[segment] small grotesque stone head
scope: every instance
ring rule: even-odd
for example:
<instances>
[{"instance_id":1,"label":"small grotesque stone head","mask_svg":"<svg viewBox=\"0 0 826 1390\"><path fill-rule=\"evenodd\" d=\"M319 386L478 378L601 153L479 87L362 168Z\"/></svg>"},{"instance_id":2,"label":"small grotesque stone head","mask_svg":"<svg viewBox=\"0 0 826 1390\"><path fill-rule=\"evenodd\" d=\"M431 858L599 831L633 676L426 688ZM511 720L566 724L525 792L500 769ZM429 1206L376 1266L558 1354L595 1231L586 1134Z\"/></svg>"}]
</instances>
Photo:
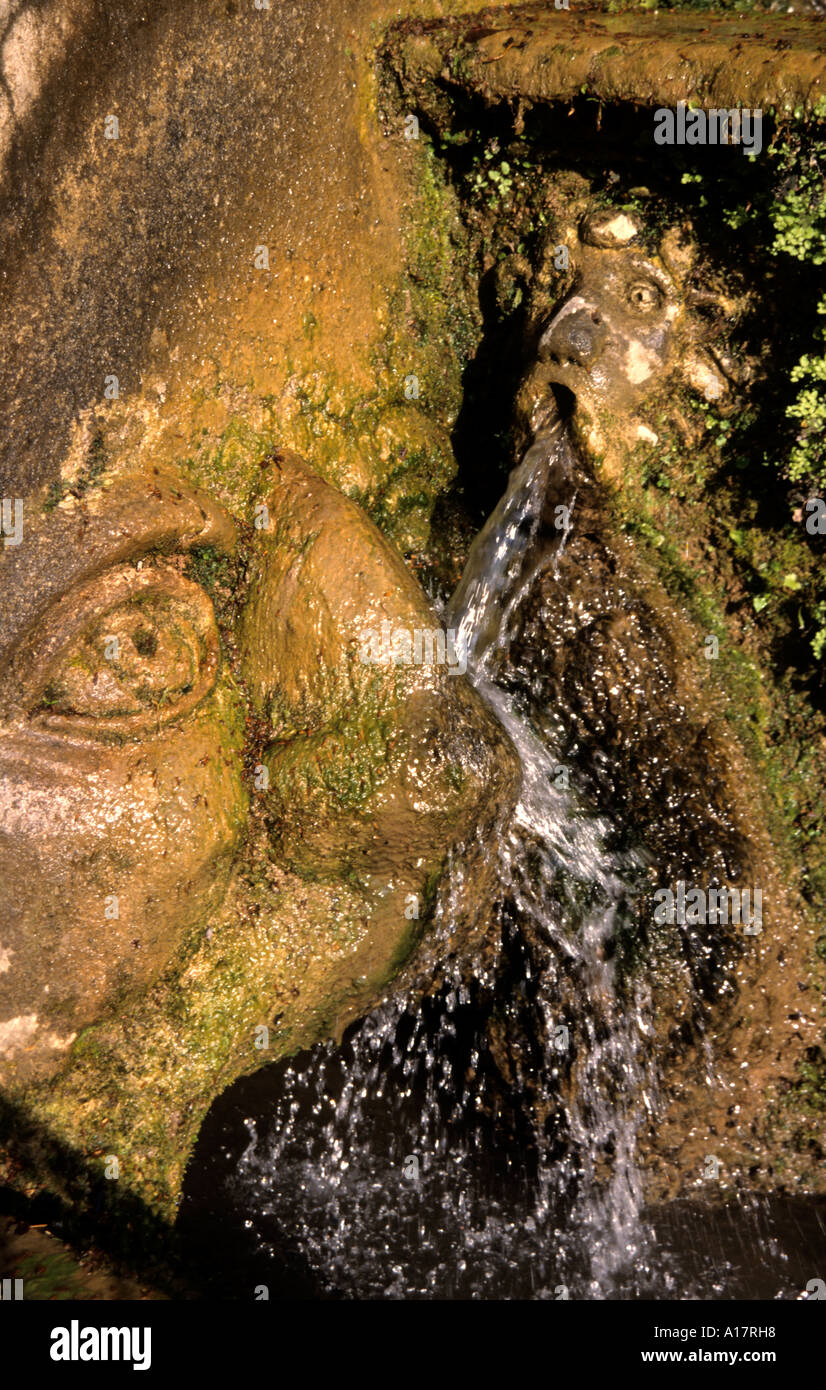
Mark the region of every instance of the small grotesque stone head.
<instances>
[{"instance_id":1,"label":"small grotesque stone head","mask_svg":"<svg viewBox=\"0 0 826 1390\"><path fill-rule=\"evenodd\" d=\"M519 392L519 410L534 434L567 391L574 433L588 455L601 459L608 474L615 472L620 453L641 441L655 444L663 411L672 420L680 417L679 397L687 389L725 413L733 407L736 387L748 377L749 366L737 363L726 347L726 330L742 306L715 286L704 285L699 277L698 248L689 226L668 228L653 254L644 245L642 220L636 213L603 208L587 212L571 240L571 258L575 275L572 290L540 328L536 361Z\"/></svg>"}]
</instances>

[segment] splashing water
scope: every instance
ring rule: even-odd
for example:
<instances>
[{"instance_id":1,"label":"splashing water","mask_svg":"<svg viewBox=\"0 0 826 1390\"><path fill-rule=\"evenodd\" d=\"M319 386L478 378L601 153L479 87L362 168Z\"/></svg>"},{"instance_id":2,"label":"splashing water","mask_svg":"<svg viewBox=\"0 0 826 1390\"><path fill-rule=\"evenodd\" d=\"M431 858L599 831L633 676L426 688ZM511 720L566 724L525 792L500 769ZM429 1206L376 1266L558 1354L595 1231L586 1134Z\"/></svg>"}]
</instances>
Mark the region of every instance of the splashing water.
<instances>
[{"instance_id":1,"label":"splashing water","mask_svg":"<svg viewBox=\"0 0 826 1390\"><path fill-rule=\"evenodd\" d=\"M465 573L447 613L467 644L469 677L511 737L523 767L520 799L500 853L503 893L513 901L523 928L532 927L532 937L546 940L552 949L542 962L538 995L546 1050L560 1034L566 1047L572 1034L576 1053L569 1085L567 1116L572 1151L563 1164L540 1147L538 1210L543 1216L552 1211L560 1183L560 1169L577 1162L579 1187L573 1225L580 1224L590 1260L592 1292L599 1293L623 1265L640 1257L647 1236L641 1222L642 1188L636 1165L636 1139L644 1108L653 1111L653 1083L646 1057L645 999L639 986L634 1001L618 999L610 948L630 885L622 876L635 866L630 855L623 862L602 847L607 824L586 814L567 790L557 787L559 767L552 751L531 727L530 716L498 683L496 673L511 643L511 621L538 575L535 541L552 472L564 479L573 474L571 448L560 424L537 439L512 475L506 493L473 546ZM560 877L590 886L592 901L572 932L570 916L553 913L554 887ZM558 543L552 554L555 579L569 531L577 494L573 492L561 509ZM561 974L579 983L576 997L567 992ZM560 1000L570 998L568 1019L560 1019ZM606 1154L612 1157L604 1173Z\"/></svg>"},{"instance_id":2,"label":"splashing water","mask_svg":"<svg viewBox=\"0 0 826 1390\"><path fill-rule=\"evenodd\" d=\"M639 1289L650 1235L641 1218L642 1196L635 1155L639 1124L655 1103L644 994L619 998L610 947L628 905L635 861L604 849L607 824L591 815L560 781L553 751L533 727L528 706L508 693L500 676L514 617L542 565L536 541L549 480L559 489L573 473L568 439L560 426L534 442L509 480L508 490L473 545L464 576L444 618L467 642L469 678L510 735L522 764L520 803L487 853L497 855L499 946L493 956L451 963L437 992L392 995L351 1033L340 1049L328 1043L281 1067L278 1100L266 1123L245 1121L249 1140L235 1176L258 1245L306 1272L318 1292L349 1297L603 1297L632 1265ZM450 856L430 932L437 949L456 921L466 870L462 849ZM577 497L572 486L552 563L555 577Z\"/></svg>"}]
</instances>

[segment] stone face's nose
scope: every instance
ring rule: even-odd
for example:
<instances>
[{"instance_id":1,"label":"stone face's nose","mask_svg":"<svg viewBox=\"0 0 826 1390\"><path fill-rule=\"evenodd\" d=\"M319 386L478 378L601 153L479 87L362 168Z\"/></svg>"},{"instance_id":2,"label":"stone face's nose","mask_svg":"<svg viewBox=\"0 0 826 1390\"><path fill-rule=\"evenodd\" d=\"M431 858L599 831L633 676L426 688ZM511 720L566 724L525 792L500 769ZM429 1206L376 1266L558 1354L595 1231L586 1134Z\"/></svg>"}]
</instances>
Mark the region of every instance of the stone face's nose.
<instances>
[{"instance_id":1,"label":"stone face's nose","mask_svg":"<svg viewBox=\"0 0 826 1390\"><path fill-rule=\"evenodd\" d=\"M587 368L599 357L607 339L607 332L598 311L579 296L575 296L567 302L554 317L543 333L539 343L539 355L541 360L559 363L563 365L572 363Z\"/></svg>"},{"instance_id":2,"label":"stone face's nose","mask_svg":"<svg viewBox=\"0 0 826 1390\"><path fill-rule=\"evenodd\" d=\"M404 909L408 900L425 903L428 886L442 874L450 845L463 844L515 804L521 776L514 749L472 687L451 675L434 641L424 654L423 634L439 626L415 578L366 514L294 454L281 450L263 481L269 516L279 521L258 531L250 558L250 593L238 634L242 669L256 714L269 724L272 737L262 756L267 773L265 812L273 854L280 865L310 882L345 885L358 925L344 965L337 952L314 963L315 976L333 999L340 980L370 982L349 995L347 1009L368 1008L414 942ZM397 640L405 650L396 658Z\"/></svg>"}]
</instances>

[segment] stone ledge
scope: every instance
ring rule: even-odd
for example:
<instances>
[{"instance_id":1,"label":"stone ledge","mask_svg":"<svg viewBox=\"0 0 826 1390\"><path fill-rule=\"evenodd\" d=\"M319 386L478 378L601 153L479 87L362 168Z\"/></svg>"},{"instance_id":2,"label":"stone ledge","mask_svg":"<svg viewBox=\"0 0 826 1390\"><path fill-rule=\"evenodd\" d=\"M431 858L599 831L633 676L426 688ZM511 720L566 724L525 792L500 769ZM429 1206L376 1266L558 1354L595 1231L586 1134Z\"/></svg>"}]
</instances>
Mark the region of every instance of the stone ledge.
<instances>
[{"instance_id":1,"label":"stone ledge","mask_svg":"<svg viewBox=\"0 0 826 1390\"><path fill-rule=\"evenodd\" d=\"M392 43L409 79L442 79L477 92L490 101L519 99L535 102L565 101L584 93L609 102L629 102L643 106L673 106L678 100L720 109L741 106L792 113L798 108L810 109L826 91L826 29L819 19L775 15L724 17L706 13L618 14L527 9L506 16L487 14L473 26L448 21L434 26L399 26L400 44Z\"/></svg>"}]
</instances>

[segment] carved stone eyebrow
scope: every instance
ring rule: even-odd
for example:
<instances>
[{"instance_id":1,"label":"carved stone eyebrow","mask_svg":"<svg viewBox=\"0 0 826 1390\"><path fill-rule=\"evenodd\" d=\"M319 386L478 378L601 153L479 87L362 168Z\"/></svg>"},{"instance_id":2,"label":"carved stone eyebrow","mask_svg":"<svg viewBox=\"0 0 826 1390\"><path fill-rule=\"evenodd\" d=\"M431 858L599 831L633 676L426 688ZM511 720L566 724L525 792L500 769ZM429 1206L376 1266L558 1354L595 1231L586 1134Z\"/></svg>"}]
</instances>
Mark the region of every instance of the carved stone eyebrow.
<instances>
[{"instance_id":1,"label":"carved stone eyebrow","mask_svg":"<svg viewBox=\"0 0 826 1390\"><path fill-rule=\"evenodd\" d=\"M636 277L650 280L654 283L666 294L675 294L675 283L668 273L643 257L638 260L634 260L629 267L629 278Z\"/></svg>"},{"instance_id":2,"label":"carved stone eyebrow","mask_svg":"<svg viewBox=\"0 0 826 1390\"><path fill-rule=\"evenodd\" d=\"M69 590L116 565L131 562L152 551L186 550L206 544L231 555L237 544L237 531L231 518L207 496L179 480L173 472L158 469L148 473L125 475L113 481L110 487L95 490L71 507L60 506L49 512L35 509L35 503L24 504L22 543L0 549L0 591L3 595L3 616L0 625L0 672L4 669L23 635Z\"/></svg>"}]
</instances>

